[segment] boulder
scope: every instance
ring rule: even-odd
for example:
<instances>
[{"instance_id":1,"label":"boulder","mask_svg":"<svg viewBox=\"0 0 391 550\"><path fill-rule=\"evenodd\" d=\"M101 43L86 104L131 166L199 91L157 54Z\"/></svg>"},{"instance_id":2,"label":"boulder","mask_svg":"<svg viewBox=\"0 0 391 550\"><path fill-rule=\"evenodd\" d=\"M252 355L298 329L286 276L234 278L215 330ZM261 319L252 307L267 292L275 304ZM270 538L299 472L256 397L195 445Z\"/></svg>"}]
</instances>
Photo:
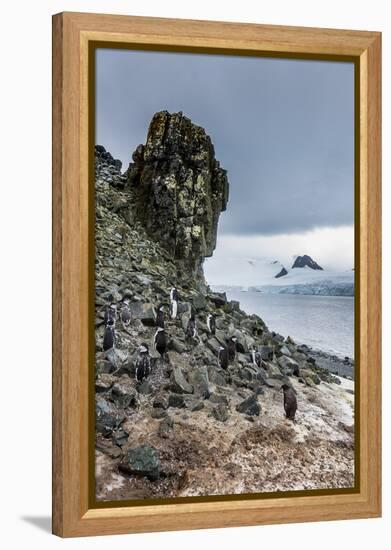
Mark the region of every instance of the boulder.
<instances>
[{"instance_id":1,"label":"boulder","mask_svg":"<svg viewBox=\"0 0 391 550\"><path fill-rule=\"evenodd\" d=\"M136 389L127 385L121 383L117 383L113 385L111 392L111 397L114 403L120 408L126 408L131 407L135 408L138 407L139 403Z\"/></svg>"},{"instance_id":2,"label":"boulder","mask_svg":"<svg viewBox=\"0 0 391 550\"><path fill-rule=\"evenodd\" d=\"M183 394L179 394L171 393L169 396L168 401L169 407L178 408L186 408L186 403Z\"/></svg>"},{"instance_id":3,"label":"boulder","mask_svg":"<svg viewBox=\"0 0 391 550\"><path fill-rule=\"evenodd\" d=\"M167 409L169 406L169 400L167 395L163 393L161 393L156 396L153 401L152 406L158 408Z\"/></svg>"},{"instance_id":4,"label":"boulder","mask_svg":"<svg viewBox=\"0 0 391 550\"><path fill-rule=\"evenodd\" d=\"M181 368L175 365L172 371L170 379L171 381L171 387L174 392L179 393L185 393L189 394L193 393L193 386L187 381L183 372Z\"/></svg>"},{"instance_id":5,"label":"boulder","mask_svg":"<svg viewBox=\"0 0 391 550\"><path fill-rule=\"evenodd\" d=\"M153 389L149 380L145 379L142 382L137 384L136 388L139 393L144 395L148 395L152 393Z\"/></svg>"},{"instance_id":6,"label":"boulder","mask_svg":"<svg viewBox=\"0 0 391 550\"><path fill-rule=\"evenodd\" d=\"M280 351L280 353L288 357L291 357L292 355L291 351L289 349L286 345L283 345L279 351Z\"/></svg>"},{"instance_id":7,"label":"boulder","mask_svg":"<svg viewBox=\"0 0 391 550\"><path fill-rule=\"evenodd\" d=\"M115 348L112 348L105 352L106 360L111 364L112 368L112 370L116 370L121 366L122 362L120 356Z\"/></svg>"},{"instance_id":8,"label":"boulder","mask_svg":"<svg viewBox=\"0 0 391 550\"><path fill-rule=\"evenodd\" d=\"M218 404L222 404L228 406L229 402L228 403L228 399L225 395L221 394L213 393L214 394L210 395L209 400L211 403Z\"/></svg>"},{"instance_id":9,"label":"boulder","mask_svg":"<svg viewBox=\"0 0 391 550\"><path fill-rule=\"evenodd\" d=\"M269 345L261 345L259 348L259 352L261 356L261 359L265 361L271 361L273 358L273 347Z\"/></svg>"},{"instance_id":10,"label":"boulder","mask_svg":"<svg viewBox=\"0 0 391 550\"><path fill-rule=\"evenodd\" d=\"M192 413L193 412L197 411L202 410L205 406L203 401L199 400L200 401L196 401L191 405L190 409Z\"/></svg>"},{"instance_id":11,"label":"boulder","mask_svg":"<svg viewBox=\"0 0 391 550\"><path fill-rule=\"evenodd\" d=\"M161 419L167 416L167 412L163 408L157 407L153 407L152 411L151 412L151 417L157 419Z\"/></svg>"},{"instance_id":12,"label":"boulder","mask_svg":"<svg viewBox=\"0 0 391 550\"><path fill-rule=\"evenodd\" d=\"M282 356L278 358L278 363L283 374L287 376L299 376L300 372L299 371L299 364L293 359L284 355L282 355Z\"/></svg>"},{"instance_id":13,"label":"boulder","mask_svg":"<svg viewBox=\"0 0 391 550\"><path fill-rule=\"evenodd\" d=\"M154 307L151 303L135 302L130 302L129 307L133 319L138 319L146 326L155 326L156 312Z\"/></svg>"},{"instance_id":14,"label":"boulder","mask_svg":"<svg viewBox=\"0 0 391 550\"><path fill-rule=\"evenodd\" d=\"M227 304L227 300L226 293L224 292L217 292L209 294L209 300L213 302L216 307L222 307L226 305Z\"/></svg>"},{"instance_id":15,"label":"boulder","mask_svg":"<svg viewBox=\"0 0 391 550\"><path fill-rule=\"evenodd\" d=\"M170 432L173 430L174 424L173 420L171 417L167 416L163 418L159 425L158 432L158 433L160 437L165 438L169 437Z\"/></svg>"},{"instance_id":16,"label":"boulder","mask_svg":"<svg viewBox=\"0 0 391 550\"><path fill-rule=\"evenodd\" d=\"M285 374L281 372L280 368L274 363L268 363L267 366L267 370L268 378L280 379L281 380L285 378L286 376Z\"/></svg>"},{"instance_id":17,"label":"boulder","mask_svg":"<svg viewBox=\"0 0 391 550\"><path fill-rule=\"evenodd\" d=\"M286 379L284 378L267 378L265 382L266 386L267 386L276 390L280 390L282 385Z\"/></svg>"},{"instance_id":18,"label":"boulder","mask_svg":"<svg viewBox=\"0 0 391 550\"><path fill-rule=\"evenodd\" d=\"M225 305L224 310L228 313L239 312L240 310L240 303L239 301L231 300Z\"/></svg>"},{"instance_id":19,"label":"boulder","mask_svg":"<svg viewBox=\"0 0 391 550\"><path fill-rule=\"evenodd\" d=\"M321 379L320 378L315 372L310 369L305 368L301 368L300 373L301 377L308 383L308 380L311 380L312 383L316 385L320 384L321 383ZM308 384L310 385L312 385L312 384Z\"/></svg>"},{"instance_id":20,"label":"boulder","mask_svg":"<svg viewBox=\"0 0 391 550\"><path fill-rule=\"evenodd\" d=\"M207 366L208 373L208 377L210 382L218 386L223 386L221 387L227 386L228 380L226 378L230 376L222 369L214 366L209 366L208 368Z\"/></svg>"},{"instance_id":21,"label":"boulder","mask_svg":"<svg viewBox=\"0 0 391 550\"><path fill-rule=\"evenodd\" d=\"M113 380L113 376L109 374L102 374L97 377L97 378L95 382L95 389L96 393L100 393L108 391L112 386L114 382L115 378Z\"/></svg>"},{"instance_id":22,"label":"boulder","mask_svg":"<svg viewBox=\"0 0 391 550\"><path fill-rule=\"evenodd\" d=\"M201 311L205 309L206 307L206 299L204 294L198 293L192 297L192 301L193 305L196 310L197 311Z\"/></svg>"},{"instance_id":23,"label":"boulder","mask_svg":"<svg viewBox=\"0 0 391 550\"><path fill-rule=\"evenodd\" d=\"M150 481L155 481L159 478L161 465L158 452L155 448L148 445L142 445L128 450L125 460L120 465L120 470L129 474L147 477Z\"/></svg>"},{"instance_id":24,"label":"boulder","mask_svg":"<svg viewBox=\"0 0 391 550\"><path fill-rule=\"evenodd\" d=\"M219 351L220 345L221 345L218 340L214 337L212 337L206 341L206 346L217 356Z\"/></svg>"},{"instance_id":25,"label":"boulder","mask_svg":"<svg viewBox=\"0 0 391 550\"><path fill-rule=\"evenodd\" d=\"M223 422L227 421L229 417L229 413L227 405L220 403L212 409L212 413L215 419L221 422Z\"/></svg>"},{"instance_id":26,"label":"boulder","mask_svg":"<svg viewBox=\"0 0 391 550\"><path fill-rule=\"evenodd\" d=\"M259 415L261 411L261 407L258 402L257 399L257 394L253 394L246 399L236 406L236 410L241 413L245 414L249 416L259 416Z\"/></svg>"},{"instance_id":27,"label":"boulder","mask_svg":"<svg viewBox=\"0 0 391 550\"><path fill-rule=\"evenodd\" d=\"M102 359L104 360L97 360L96 362L96 366L95 371L97 375L103 374L107 374L111 373L114 369L115 368L110 361L106 360Z\"/></svg>"},{"instance_id":28,"label":"boulder","mask_svg":"<svg viewBox=\"0 0 391 550\"><path fill-rule=\"evenodd\" d=\"M182 342L177 338L174 337L169 340L168 345L168 349L175 351L178 353L182 354L186 351L186 347L184 343Z\"/></svg>"},{"instance_id":29,"label":"boulder","mask_svg":"<svg viewBox=\"0 0 391 550\"><path fill-rule=\"evenodd\" d=\"M114 430L118 429L125 419L125 414L117 410L115 406L107 401L101 397L96 398L96 413L95 417L96 425L96 431L103 434L105 436L111 435Z\"/></svg>"},{"instance_id":30,"label":"boulder","mask_svg":"<svg viewBox=\"0 0 391 550\"><path fill-rule=\"evenodd\" d=\"M212 387L209 380L208 371L207 367L203 366L195 367L189 371L188 376L189 382L192 386L194 390L194 394L200 397L204 398L208 398L212 391Z\"/></svg>"}]
</instances>

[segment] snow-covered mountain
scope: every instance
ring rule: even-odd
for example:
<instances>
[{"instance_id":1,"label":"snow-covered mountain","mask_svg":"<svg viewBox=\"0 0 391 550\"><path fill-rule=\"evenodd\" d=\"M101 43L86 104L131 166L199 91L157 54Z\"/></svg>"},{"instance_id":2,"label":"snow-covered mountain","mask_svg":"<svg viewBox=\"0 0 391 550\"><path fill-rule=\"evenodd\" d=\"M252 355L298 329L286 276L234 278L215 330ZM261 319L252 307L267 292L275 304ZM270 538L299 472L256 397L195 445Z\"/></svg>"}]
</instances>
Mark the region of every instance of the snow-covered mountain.
<instances>
[{"instance_id":1,"label":"snow-covered mountain","mask_svg":"<svg viewBox=\"0 0 391 550\"><path fill-rule=\"evenodd\" d=\"M265 293L323 295L334 296L354 296L354 270L336 272L322 268L308 256L309 260L304 267L291 267L283 264L279 261L268 258L256 259L232 258L224 258L224 270L219 269L219 274L214 272L214 265L206 266L205 270L207 278L220 283L212 286L217 286L222 290L236 289L247 290L254 290ZM240 281L247 281L246 286L242 285ZM318 266L310 268L308 264Z\"/></svg>"}]
</instances>

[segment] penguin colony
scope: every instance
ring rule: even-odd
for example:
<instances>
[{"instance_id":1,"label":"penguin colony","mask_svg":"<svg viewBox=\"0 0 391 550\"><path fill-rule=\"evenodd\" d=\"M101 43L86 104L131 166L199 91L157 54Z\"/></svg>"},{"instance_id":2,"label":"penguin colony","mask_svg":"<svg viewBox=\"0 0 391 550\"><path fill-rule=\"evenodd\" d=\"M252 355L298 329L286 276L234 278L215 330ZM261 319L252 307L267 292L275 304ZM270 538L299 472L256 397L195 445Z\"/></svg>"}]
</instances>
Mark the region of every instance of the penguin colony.
<instances>
[{"instance_id":1,"label":"penguin colony","mask_svg":"<svg viewBox=\"0 0 391 550\"><path fill-rule=\"evenodd\" d=\"M116 340L115 329L118 316L124 328L130 326L132 318L128 300L124 300L120 313L118 314L116 304L111 304L106 307L104 318L105 327L102 346L104 351L114 348ZM166 357L168 338L165 329L164 304L159 304L155 320L156 330L153 340L155 349L164 361ZM135 376L138 382L141 382L151 374L152 364L148 346L145 342L139 346L135 365ZM220 346L218 353L218 366L225 370L235 361L237 351L242 351L236 337L232 336L227 341L227 346ZM297 401L296 394L293 388L286 383L281 386L283 393L283 404L286 418L294 422L297 409ZM196 310L192 305L190 316L185 333L187 341L197 343L198 339L197 329ZM178 315L178 292L174 286L170 292L169 316L174 321ZM206 319L208 331L212 336L216 334L216 315L209 313ZM262 367L262 358L254 347L251 354L253 364Z\"/></svg>"}]
</instances>

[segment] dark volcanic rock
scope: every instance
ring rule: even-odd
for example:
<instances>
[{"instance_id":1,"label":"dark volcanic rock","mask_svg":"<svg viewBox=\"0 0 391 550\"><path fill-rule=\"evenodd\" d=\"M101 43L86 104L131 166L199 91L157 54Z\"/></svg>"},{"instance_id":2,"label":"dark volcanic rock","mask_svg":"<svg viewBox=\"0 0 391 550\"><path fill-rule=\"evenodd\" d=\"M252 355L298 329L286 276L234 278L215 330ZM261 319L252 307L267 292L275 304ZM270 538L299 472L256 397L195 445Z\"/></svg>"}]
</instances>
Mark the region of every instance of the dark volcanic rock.
<instances>
[{"instance_id":1,"label":"dark volcanic rock","mask_svg":"<svg viewBox=\"0 0 391 550\"><path fill-rule=\"evenodd\" d=\"M132 317L136 319L140 319L143 324L147 326L154 326L155 324L156 312L152 304L138 302L134 302L129 305L129 309Z\"/></svg>"},{"instance_id":2,"label":"dark volcanic rock","mask_svg":"<svg viewBox=\"0 0 391 550\"><path fill-rule=\"evenodd\" d=\"M186 406L185 400L183 394L176 394L174 393L169 395L169 397L168 401L169 407L178 408L185 408Z\"/></svg>"},{"instance_id":3,"label":"dark volcanic rock","mask_svg":"<svg viewBox=\"0 0 391 550\"><path fill-rule=\"evenodd\" d=\"M311 257L307 255L302 255L304 256L298 256L292 266L292 268L297 268L310 267L311 269L318 270L323 270L323 268L316 263Z\"/></svg>"},{"instance_id":4,"label":"dark volcanic rock","mask_svg":"<svg viewBox=\"0 0 391 550\"><path fill-rule=\"evenodd\" d=\"M129 377L125 374L117 383L113 385L111 392L111 396L113 401L119 408L136 407L138 406L138 400L137 391L131 384Z\"/></svg>"},{"instance_id":5,"label":"dark volcanic rock","mask_svg":"<svg viewBox=\"0 0 391 550\"><path fill-rule=\"evenodd\" d=\"M192 385L194 389L194 393L199 396L204 398L208 398L212 391L209 380L208 371L206 366L201 366L189 372L189 381Z\"/></svg>"},{"instance_id":6,"label":"dark volcanic rock","mask_svg":"<svg viewBox=\"0 0 391 550\"><path fill-rule=\"evenodd\" d=\"M249 416L255 416L253 415L259 416L261 409L261 408L257 400L257 396L258 395L254 394L249 397L236 406L236 410Z\"/></svg>"},{"instance_id":7,"label":"dark volcanic rock","mask_svg":"<svg viewBox=\"0 0 391 550\"><path fill-rule=\"evenodd\" d=\"M275 275L275 278L280 278L288 274L288 273L284 266L279 272L279 273Z\"/></svg>"},{"instance_id":8,"label":"dark volcanic rock","mask_svg":"<svg viewBox=\"0 0 391 550\"><path fill-rule=\"evenodd\" d=\"M133 155L134 164L130 165L128 172L129 185L134 194L135 216L142 223L150 237L161 244L176 261L179 278L193 277L203 279L202 265L205 257L212 255L216 245L217 226L220 213L226 209L229 186L226 173L215 158L214 149L210 138L202 127L196 125L180 112L171 114L166 111L155 113L150 124L145 145L139 145Z\"/></svg>"},{"instance_id":9,"label":"dark volcanic rock","mask_svg":"<svg viewBox=\"0 0 391 550\"><path fill-rule=\"evenodd\" d=\"M229 417L229 413L227 405L221 403L212 409L212 413L215 419L221 422L225 422L228 418Z\"/></svg>"},{"instance_id":10,"label":"dark volcanic rock","mask_svg":"<svg viewBox=\"0 0 391 550\"><path fill-rule=\"evenodd\" d=\"M96 399L96 431L106 436L110 435L114 430L118 429L125 419L125 415L117 410L112 404L100 397Z\"/></svg>"},{"instance_id":11,"label":"dark volcanic rock","mask_svg":"<svg viewBox=\"0 0 391 550\"><path fill-rule=\"evenodd\" d=\"M95 148L95 157L106 162L106 163L110 165L110 164L114 166L116 169L121 170L122 164L122 162L118 159L114 159L110 153L106 151L106 149L101 145L96 145Z\"/></svg>"},{"instance_id":12,"label":"dark volcanic rock","mask_svg":"<svg viewBox=\"0 0 391 550\"><path fill-rule=\"evenodd\" d=\"M171 383L173 391L180 393L186 393L188 394L193 393L193 389L192 385L188 383L186 379L182 370L178 367L174 367L171 374Z\"/></svg>"},{"instance_id":13,"label":"dark volcanic rock","mask_svg":"<svg viewBox=\"0 0 391 550\"><path fill-rule=\"evenodd\" d=\"M160 470L160 459L157 450L153 447L146 445L141 445L137 447L129 450L126 457L126 460L119 465L120 470L129 474L144 476L153 481L157 480L159 478Z\"/></svg>"}]
</instances>

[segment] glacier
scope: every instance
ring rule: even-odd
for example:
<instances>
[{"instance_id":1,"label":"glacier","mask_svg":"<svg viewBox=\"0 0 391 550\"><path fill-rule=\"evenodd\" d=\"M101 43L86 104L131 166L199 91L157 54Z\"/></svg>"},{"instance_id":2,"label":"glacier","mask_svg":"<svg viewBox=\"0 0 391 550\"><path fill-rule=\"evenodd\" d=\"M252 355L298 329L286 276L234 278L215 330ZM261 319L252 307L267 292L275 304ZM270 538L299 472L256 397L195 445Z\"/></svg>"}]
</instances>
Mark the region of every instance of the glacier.
<instances>
[{"instance_id":1,"label":"glacier","mask_svg":"<svg viewBox=\"0 0 391 550\"><path fill-rule=\"evenodd\" d=\"M207 262L205 272L207 279L213 281L212 287L217 290L227 291L231 290L254 291L270 294L294 294L328 296L354 296L354 270L334 271L326 269L322 270L315 270L308 267L290 268L278 261L268 258L256 259L230 258L225 260L225 269L217 273L213 273L213 265L209 270ZM275 277L284 266L288 273L280 278ZM246 286L240 283L246 281Z\"/></svg>"}]
</instances>

